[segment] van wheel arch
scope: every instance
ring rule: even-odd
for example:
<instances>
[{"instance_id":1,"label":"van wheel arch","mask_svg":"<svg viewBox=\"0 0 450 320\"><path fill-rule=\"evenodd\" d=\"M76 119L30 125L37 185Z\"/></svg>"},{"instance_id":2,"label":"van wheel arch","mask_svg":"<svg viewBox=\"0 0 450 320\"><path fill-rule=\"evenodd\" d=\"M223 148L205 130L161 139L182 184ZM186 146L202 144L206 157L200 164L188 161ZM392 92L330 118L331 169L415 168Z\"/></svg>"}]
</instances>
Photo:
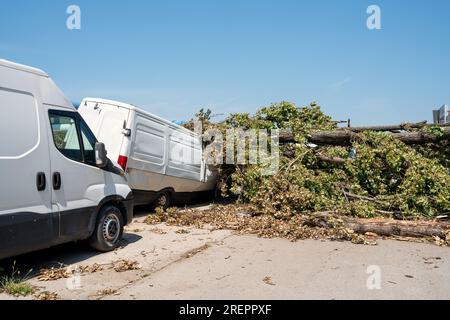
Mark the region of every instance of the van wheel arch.
<instances>
[{"instance_id":1,"label":"van wheel arch","mask_svg":"<svg viewBox=\"0 0 450 320\"><path fill-rule=\"evenodd\" d=\"M89 239L90 246L100 252L110 252L118 247L123 235L125 225L122 212L117 206L109 202L100 209L94 231Z\"/></svg>"},{"instance_id":2,"label":"van wheel arch","mask_svg":"<svg viewBox=\"0 0 450 320\"><path fill-rule=\"evenodd\" d=\"M89 228L91 237L93 233L94 233L96 225L98 222L99 217L100 213L104 207L109 206L113 206L117 208L121 213L124 224L125 226L127 223L127 212L125 206L122 201L126 200L120 196L109 196L102 200L100 203L97 207L95 213L92 218L90 222L90 228Z\"/></svg>"},{"instance_id":3,"label":"van wheel arch","mask_svg":"<svg viewBox=\"0 0 450 320\"><path fill-rule=\"evenodd\" d=\"M152 206L152 210L154 210L159 207L161 207L160 203L158 203L163 195L166 195L167 197L166 202L167 200L167 204L166 204L163 206L162 206L164 210L167 210L173 203L174 196L175 194L175 190L172 188L165 188L167 189L160 190L157 194L156 199L153 201Z\"/></svg>"},{"instance_id":4,"label":"van wheel arch","mask_svg":"<svg viewBox=\"0 0 450 320\"><path fill-rule=\"evenodd\" d=\"M172 188L167 188L162 190L161 189L160 193L165 192L169 193L172 198L175 194L175 190Z\"/></svg>"}]
</instances>

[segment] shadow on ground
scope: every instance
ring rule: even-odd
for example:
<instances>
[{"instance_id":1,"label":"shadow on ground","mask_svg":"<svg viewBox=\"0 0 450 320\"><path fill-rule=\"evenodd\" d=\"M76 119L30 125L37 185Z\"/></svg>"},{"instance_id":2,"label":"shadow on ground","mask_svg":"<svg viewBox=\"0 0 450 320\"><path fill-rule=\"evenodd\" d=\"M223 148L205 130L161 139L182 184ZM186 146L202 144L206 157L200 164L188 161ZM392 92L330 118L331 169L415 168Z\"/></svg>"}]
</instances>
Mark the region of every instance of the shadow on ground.
<instances>
[{"instance_id":1,"label":"shadow on ground","mask_svg":"<svg viewBox=\"0 0 450 320\"><path fill-rule=\"evenodd\" d=\"M34 277L42 268L57 268L80 263L94 256L102 255L102 253L92 249L86 241L80 241L56 246L51 248L38 251L10 258L4 260L0 260L0 266L1 274L9 274L13 271L19 271L23 275L27 274ZM142 237L136 234L124 233L123 239L120 244L123 248L142 239Z\"/></svg>"}]
</instances>

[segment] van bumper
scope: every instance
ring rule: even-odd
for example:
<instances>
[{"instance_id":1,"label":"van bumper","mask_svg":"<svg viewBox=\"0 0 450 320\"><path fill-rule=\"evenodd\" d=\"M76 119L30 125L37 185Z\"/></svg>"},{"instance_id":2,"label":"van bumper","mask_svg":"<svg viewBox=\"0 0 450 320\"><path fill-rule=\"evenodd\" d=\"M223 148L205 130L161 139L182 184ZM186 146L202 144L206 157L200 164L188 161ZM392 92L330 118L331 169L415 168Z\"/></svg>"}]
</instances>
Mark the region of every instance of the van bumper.
<instances>
[{"instance_id":1,"label":"van bumper","mask_svg":"<svg viewBox=\"0 0 450 320\"><path fill-rule=\"evenodd\" d=\"M123 204L126 210L126 220L125 224L127 225L131 223L134 215L134 198L132 193L130 193L124 201L123 199Z\"/></svg>"}]
</instances>

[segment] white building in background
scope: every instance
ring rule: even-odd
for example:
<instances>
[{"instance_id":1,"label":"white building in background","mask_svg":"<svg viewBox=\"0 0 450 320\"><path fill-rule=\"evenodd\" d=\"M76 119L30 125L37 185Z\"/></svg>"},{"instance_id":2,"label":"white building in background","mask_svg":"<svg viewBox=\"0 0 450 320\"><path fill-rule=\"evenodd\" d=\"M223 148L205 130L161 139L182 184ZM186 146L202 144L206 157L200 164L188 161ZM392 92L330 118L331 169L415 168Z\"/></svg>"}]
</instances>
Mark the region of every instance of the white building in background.
<instances>
[{"instance_id":1,"label":"white building in background","mask_svg":"<svg viewBox=\"0 0 450 320\"><path fill-rule=\"evenodd\" d=\"M450 122L450 107L447 105L443 105L440 109L436 110L433 110L433 120L435 124L449 124Z\"/></svg>"}]
</instances>

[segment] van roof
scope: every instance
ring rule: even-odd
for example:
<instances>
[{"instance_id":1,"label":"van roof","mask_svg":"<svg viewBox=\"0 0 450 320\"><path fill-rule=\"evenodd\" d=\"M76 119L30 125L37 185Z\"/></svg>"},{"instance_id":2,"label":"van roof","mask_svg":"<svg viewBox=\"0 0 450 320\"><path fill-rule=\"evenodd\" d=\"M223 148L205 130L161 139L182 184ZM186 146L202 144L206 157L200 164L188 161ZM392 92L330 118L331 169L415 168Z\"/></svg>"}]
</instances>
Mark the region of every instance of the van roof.
<instances>
[{"instance_id":1,"label":"van roof","mask_svg":"<svg viewBox=\"0 0 450 320\"><path fill-rule=\"evenodd\" d=\"M45 77L49 77L48 74L43 71L39 69L24 65L12 62L7 60L1 59L0 60L0 66L3 66L9 68L34 74L36 75Z\"/></svg>"},{"instance_id":2,"label":"van roof","mask_svg":"<svg viewBox=\"0 0 450 320\"><path fill-rule=\"evenodd\" d=\"M183 127L170 121L159 116L155 115L150 112L144 110L134 105L117 101L105 99L97 98L91 98L87 97L86 99L85 97L81 103L86 102L90 102L102 104L106 104L123 108L142 113L147 114L149 114L155 118L156 118L163 122L170 124L170 125L179 129L187 133L194 134L194 132Z\"/></svg>"},{"instance_id":3,"label":"van roof","mask_svg":"<svg viewBox=\"0 0 450 320\"><path fill-rule=\"evenodd\" d=\"M135 106L130 104L112 100L98 98L94 98L86 97L88 98L84 98L83 101L87 101L97 103L103 104L107 104L124 108L132 110L138 110L140 109Z\"/></svg>"}]
</instances>

